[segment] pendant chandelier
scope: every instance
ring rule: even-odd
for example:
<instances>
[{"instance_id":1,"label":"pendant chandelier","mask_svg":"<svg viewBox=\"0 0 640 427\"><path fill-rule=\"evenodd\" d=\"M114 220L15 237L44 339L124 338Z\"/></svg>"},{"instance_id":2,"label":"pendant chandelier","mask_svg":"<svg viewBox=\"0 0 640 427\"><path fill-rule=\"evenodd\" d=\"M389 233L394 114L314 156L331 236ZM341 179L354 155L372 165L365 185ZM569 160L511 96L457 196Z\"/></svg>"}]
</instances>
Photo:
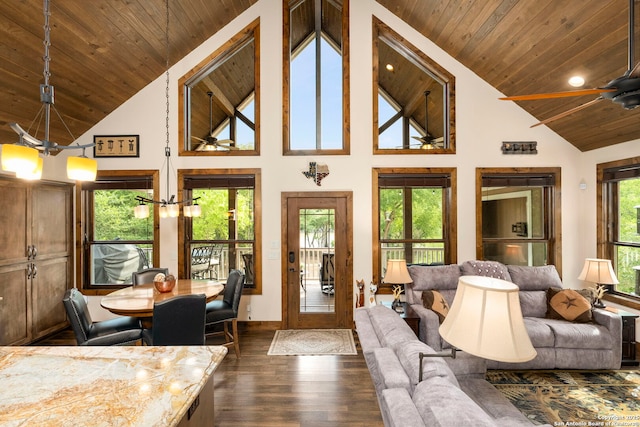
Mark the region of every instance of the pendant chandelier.
<instances>
[{"instance_id":1,"label":"pendant chandelier","mask_svg":"<svg viewBox=\"0 0 640 427\"><path fill-rule=\"evenodd\" d=\"M169 75L169 0L166 0L166 19L165 36L166 58L166 70L165 74L166 78L165 94L166 102L166 115L165 122L166 134L165 157L163 167L166 171L166 198L161 200L155 200L139 196L134 197L140 204L134 208L134 214L135 218L149 218L149 208L148 204L159 204L159 215L161 218L178 217L180 212L180 205L183 205L183 213L185 217L197 217L201 216L201 208L197 203L198 197L181 201L176 201L175 195L170 195L170 173L172 168L171 159L169 123L170 118L169 103L170 84Z\"/></svg>"},{"instance_id":2,"label":"pendant chandelier","mask_svg":"<svg viewBox=\"0 0 640 427\"><path fill-rule=\"evenodd\" d=\"M92 147L96 144L61 146L50 140L50 126L52 109L57 115L66 129L75 141L75 138L54 106L54 87L48 83L51 75L49 68L50 58L49 54L50 44L50 31L49 18L50 14L49 5L49 0L44 0L44 69L43 73L44 83L40 85L40 98L42 106L38 114L32 123L39 122L44 114L44 139L39 139L31 135L16 123L10 123L10 127L19 135L19 141L14 144L2 144L1 163L2 170L16 173L17 178L36 180L42 178L43 160L39 153L46 157L53 151L59 151L67 149L83 149L82 155L67 158L67 178L79 181L95 181L97 170L97 161L86 157L85 152L86 148Z\"/></svg>"}]
</instances>

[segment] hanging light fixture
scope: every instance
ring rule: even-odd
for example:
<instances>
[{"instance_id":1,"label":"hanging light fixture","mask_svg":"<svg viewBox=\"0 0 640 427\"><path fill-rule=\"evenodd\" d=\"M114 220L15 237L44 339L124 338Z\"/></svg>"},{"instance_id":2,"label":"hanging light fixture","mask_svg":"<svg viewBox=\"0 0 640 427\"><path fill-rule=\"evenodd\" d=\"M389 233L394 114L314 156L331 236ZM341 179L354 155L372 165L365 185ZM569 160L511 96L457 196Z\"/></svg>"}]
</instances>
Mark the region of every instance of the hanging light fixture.
<instances>
[{"instance_id":1,"label":"hanging light fixture","mask_svg":"<svg viewBox=\"0 0 640 427\"><path fill-rule=\"evenodd\" d=\"M44 83L40 85L40 99L42 103L42 108L32 123L39 122L44 113L44 138L41 140L31 135L15 122L9 125L19 135L19 141L14 144L2 144L2 159L1 163L2 169L6 171L15 172L17 177L27 179L40 179L42 174L43 162L39 155L41 153L46 157L53 151L59 151L67 149L83 149L82 157L69 157L67 163L67 174L69 178L82 181L90 181L95 180L97 169L97 160L86 158L84 150L95 145L94 143L79 145L62 146L50 140L51 109L56 113L71 136L75 140L73 135L54 106L54 87L48 83L51 75L49 68L50 58L49 53L51 28L49 24L49 0L44 0L44 64Z\"/></svg>"},{"instance_id":2,"label":"hanging light fixture","mask_svg":"<svg viewBox=\"0 0 640 427\"><path fill-rule=\"evenodd\" d=\"M135 218L147 218L149 215L149 208L146 204L159 204L159 216L162 218L174 218L179 216L180 210L180 205L184 205L184 215L188 217L197 217L201 215L201 208L197 203L198 197L181 201L175 201L175 195L170 196L170 170L172 169L170 143L169 122L170 118L169 111L169 95L170 91L169 68L169 0L165 0L166 12L165 42L166 52L166 84L165 88L166 108L166 117L165 121L166 135L165 158L162 168L166 170L166 198L158 201L140 196L134 197L140 204L134 208L134 214Z\"/></svg>"}]
</instances>

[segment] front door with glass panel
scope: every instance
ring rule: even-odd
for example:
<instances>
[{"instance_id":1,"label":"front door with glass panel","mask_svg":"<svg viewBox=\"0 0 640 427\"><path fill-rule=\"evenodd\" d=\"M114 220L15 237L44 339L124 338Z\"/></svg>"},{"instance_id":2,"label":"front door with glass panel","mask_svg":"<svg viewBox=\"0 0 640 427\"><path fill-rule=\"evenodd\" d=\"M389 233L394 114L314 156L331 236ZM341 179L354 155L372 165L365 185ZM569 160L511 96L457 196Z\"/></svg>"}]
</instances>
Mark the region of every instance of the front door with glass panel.
<instances>
[{"instance_id":1,"label":"front door with glass panel","mask_svg":"<svg viewBox=\"0 0 640 427\"><path fill-rule=\"evenodd\" d=\"M351 245L350 208L351 201L350 194L331 196L323 193L299 196L283 196L286 208L285 216L286 225L284 275L286 279L284 295L283 319L289 329L304 328L331 328L350 327L349 321L352 317L351 303L353 294L350 249Z\"/></svg>"}]
</instances>

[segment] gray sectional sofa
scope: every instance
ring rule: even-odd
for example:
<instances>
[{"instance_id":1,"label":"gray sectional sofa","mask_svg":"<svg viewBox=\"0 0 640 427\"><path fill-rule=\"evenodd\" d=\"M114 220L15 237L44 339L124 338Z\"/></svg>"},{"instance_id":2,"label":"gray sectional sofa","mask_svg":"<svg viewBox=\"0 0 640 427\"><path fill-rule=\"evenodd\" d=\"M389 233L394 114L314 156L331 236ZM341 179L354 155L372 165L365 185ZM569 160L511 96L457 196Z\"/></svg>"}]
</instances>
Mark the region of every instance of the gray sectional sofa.
<instances>
[{"instance_id":1,"label":"gray sectional sofa","mask_svg":"<svg viewBox=\"0 0 640 427\"><path fill-rule=\"evenodd\" d=\"M455 295L459 277L463 275L476 275L493 277L513 282L520 288L519 295L524 322L537 355L532 361L517 364L488 361L489 369L620 369L621 360L622 321L619 316L606 310L593 308L587 313L593 319L583 323L548 317L548 302L549 288L553 290L564 287L554 265L537 267L506 265L493 261L467 261L462 264L431 266L411 265L407 267L414 283L406 285L406 299L420 319L419 339L437 351L450 348L449 344L441 338L438 331L440 322L437 312L423 306L422 291L437 290L451 306Z\"/></svg>"},{"instance_id":2,"label":"gray sectional sofa","mask_svg":"<svg viewBox=\"0 0 640 427\"><path fill-rule=\"evenodd\" d=\"M358 308L355 313L356 328L364 356L375 387L384 423L386 427L453 426L532 426L532 422L521 413L494 387L485 380L486 360L460 352L455 359L435 357L425 358L423 362L423 380L419 382L419 353L436 353L433 349L418 339L406 322L392 310L381 305L368 308Z\"/></svg>"}]
</instances>

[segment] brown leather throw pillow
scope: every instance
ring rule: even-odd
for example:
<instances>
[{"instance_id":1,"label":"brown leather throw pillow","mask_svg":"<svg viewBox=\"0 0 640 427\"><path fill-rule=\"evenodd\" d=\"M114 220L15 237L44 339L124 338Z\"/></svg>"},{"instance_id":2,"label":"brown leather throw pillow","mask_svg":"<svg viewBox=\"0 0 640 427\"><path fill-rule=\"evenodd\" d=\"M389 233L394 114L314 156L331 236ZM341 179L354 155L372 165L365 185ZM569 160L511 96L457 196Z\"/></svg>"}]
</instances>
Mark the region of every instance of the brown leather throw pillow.
<instances>
[{"instance_id":1,"label":"brown leather throw pillow","mask_svg":"<svg viewBox=\"0 0 640 427\"><path fill-rule=\"evenodd\" d=\"M433 290L426 290L422 292L422 299L424 307L433 311L437 314L439 319L439 323L442 324L447 315L449 311L449 306L447 302L440 292Z\"/></svg>"},{"instance_id":2,"label":"brown leather throw pillow","mask_svg":"<svg viewBox=\"0 0 640 427\"><path fill-rule=\"evenodd\" d=\"M546 318L559 319L581 323L592 322L592 315L591 294L589 290L579 290L569 289L549 288L547 291L547 309Z\"/></svg>"}]
</instances>

